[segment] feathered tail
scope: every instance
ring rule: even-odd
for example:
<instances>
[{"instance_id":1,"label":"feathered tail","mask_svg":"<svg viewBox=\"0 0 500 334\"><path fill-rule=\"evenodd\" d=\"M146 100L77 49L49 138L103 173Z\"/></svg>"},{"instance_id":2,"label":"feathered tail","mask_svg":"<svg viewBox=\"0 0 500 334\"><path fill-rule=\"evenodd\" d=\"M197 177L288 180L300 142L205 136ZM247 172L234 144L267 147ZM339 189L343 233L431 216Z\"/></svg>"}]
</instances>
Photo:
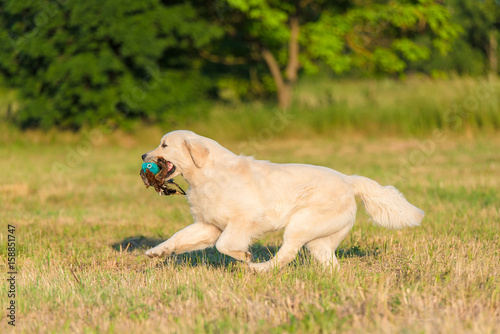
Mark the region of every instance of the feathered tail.
<instances>
[{"instance_id":1,"label":"feathered tail","mask_svg":"<svg viewBox=\"0 0 500 334\"><path fill-rule=\"evenodd\" d=\"M391 229L401 229L407 227L419 226L424 216L424 212L407 201L403 195L394 186L382 186L375 181L365 177L354 175L349 177L355 194L360 196L367 212L371 217L374 223L380 226Z\"/></svg>"}]
</instances>

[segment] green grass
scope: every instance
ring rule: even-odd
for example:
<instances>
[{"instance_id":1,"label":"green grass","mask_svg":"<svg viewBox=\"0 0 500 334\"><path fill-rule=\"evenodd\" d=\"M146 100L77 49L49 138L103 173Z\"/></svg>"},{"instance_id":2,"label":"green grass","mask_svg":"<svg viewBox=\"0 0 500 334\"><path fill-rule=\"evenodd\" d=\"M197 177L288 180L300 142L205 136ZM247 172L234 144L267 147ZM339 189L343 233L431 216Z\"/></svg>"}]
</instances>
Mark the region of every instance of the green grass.
<instances>
[{"instance_id":1,"label":"green grass","mask_svg":"<svg viewBox=\"0 0 500 334\"><path fill-rule=\"evenodd\" d=\"M321 271L306 251L301 252L295 261L281 271L258 275L248 272L244 266L212 249L173 257L166 260L150 260L143 255L144 250L168 237L191 222L189 208L183 196L161 198L151 189L145 189L139 177L140 155L158 144L160 130L148 129L135 136L117 133L104 135L97 145L86 146L87 138L68 133L3 133L0 148L2 158L0 186L0 258L2 266L6 264L7 223L16 226L19 268L16 330L23 332L137 332L218 333L222 332L373 333L496 333L500 327L500 245L499 238L500 136L496 135L476 135L472 138L433 134L419 139L403 139L389 136L369 139L351 135L313 136L298 134L280 139L280 135L256 143L257 158L281 162L306 162L331 167L347 174L362 174L385 184L395 184L410 201L427 212L421 227L395 232L372 226L360 206L355 227L337 251L342 268L333 275ZM280 245L280 233L274 233L256 243L251 250L258 261L268 258ZM221 132L211 136L234 151L247 146L250 139L233 140ZM430 137L436 145L423 158L412 159ZM7 281L2 279L0 285L0 299L3 310L7 305ZM55 162L72 165L62 176L52 173ZM85 148L83 160L75 159L69 152ZM0 332L9 330L4 311L1 317Z\"/></svg>"},{"instance_id":2,"label":"green grass","mask_svg":"<svg viewBox=\"0 0 500 334\"><path fill-rule=\"evenodd\" d=\"M415 76L402 80L384 79L340 80L305 78L295 87L294 101L291 108L285 113L281 112L275 107L274 100L239 103L201 103L195 106L179 107L175 112L171 111L163 118L162 129L188 128L211 137L215 136L229 140L245 141L250 138L267 137L291 138L317 135L332 136L339 132L346 132L378 137L381 133L406 137L427 136L436 129L461 134L494 133L500 129L500 80L496 78L454 78L438 80ZM7 115L10 105L10 114L14 115L21 106L16 100L15 92L0 89L0 117ZM128 131L137 132L143 126L135 120L125 120L122 125ZM0 139L12 136L13 129L4 125L7 129L0 134Z\"/></svg>"},{"instance_id":3,"label":"green grass","mask_svg":"<svg viewBox=\"0 0 500 334\"><path fill-rule=\"evenodd\" d=\"M280 130L280 122L274 125L280 131L274 131L272 120L279 111L268 104L256 103L229 105L219 104L208 110L203 121L190 124L202 132L213 134L230 133L231 138L239 140L246 139L249 135L262 133L263 129L269 129L283 137L290 137L322 134L331 136L338 132L362 133L370 136L382 133L410 137L416 135L427 135L436 129L458 133L494 132L500 130L500 81L494 80L463 78L455 78L444 80L433 80L426 78L413 77L400 81L388 79L372 80L342 80L338 81L313 79L301 81L295 89L294 102L290 110L282 118L286 126Z\"/></svg>"}]
</instances>

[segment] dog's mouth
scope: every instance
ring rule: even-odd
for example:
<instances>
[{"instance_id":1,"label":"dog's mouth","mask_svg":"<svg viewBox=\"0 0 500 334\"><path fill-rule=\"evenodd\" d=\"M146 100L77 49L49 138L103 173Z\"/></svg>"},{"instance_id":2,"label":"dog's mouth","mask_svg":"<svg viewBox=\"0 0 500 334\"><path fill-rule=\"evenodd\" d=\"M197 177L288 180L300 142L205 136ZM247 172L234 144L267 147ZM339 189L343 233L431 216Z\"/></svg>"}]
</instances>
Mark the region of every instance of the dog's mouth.
<instances>
[{"instance_id":1,"label":"dog's mouth","mask_svg":"<svg viewBox=\"0 0 500 334\"><path fill-rule=\"evenodd\" d=\"M165 179L167 178L175 172L176 168L174 164L172 162L168 161L161 157L159 157L156 162L156 163L160 168L160 170L158 174L161 174L162 178Z\"/></svg>"},{"instance_id":2,"label":"dog's mouth","mask_svg":"<svg viewBox=\"0 0 500 334\"><path fill-rule=\"evenodd\" d=\"M174 173L176 169L175 165L169 161L167 161L165 168L167 168L167 172L166 177L168 177Z\"/></svg>"},{"instance_id":3,"label":"dog's mouth","mask_svg":"<svg viewBox=\"0 0 500 334\"><path fill-rule=\"evenodd\" d=\"M172 180L174 179L168 179L173 175L176 170L175 165L171 162L166 160L162 157L158 157L155 162L151 161L159 170L157 170L151 165L146 169L142 168L140 174L143 182L147 187L153 186L157 192L161 195L168 195L177 194L186 195L183 189ZM179 189L172 188L168 185L174 185ZM153 171L150 169L153 168Z\"/></svg>"}]
</instances>

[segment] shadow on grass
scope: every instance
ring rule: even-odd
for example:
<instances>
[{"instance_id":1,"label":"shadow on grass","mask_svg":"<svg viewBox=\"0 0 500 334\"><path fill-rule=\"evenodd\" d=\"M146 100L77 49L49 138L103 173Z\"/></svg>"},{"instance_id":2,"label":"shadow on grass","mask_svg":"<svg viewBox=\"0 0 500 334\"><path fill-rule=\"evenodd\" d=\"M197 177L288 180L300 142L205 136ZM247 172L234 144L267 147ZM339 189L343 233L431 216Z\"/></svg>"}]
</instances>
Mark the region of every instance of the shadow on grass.
<instances>
[{"instance_id":1,"label":"shadow on grass","mask_svg":"<svg viewBox=\"0 0 500 334\"><path fill-rule=\"evenodd\" d=\"M208 265L215 268L222 268L233 267L238 261L219 252L214 248L209 248L204 250L175 255L168 257L165 261L174 261L181 265L186 265L194 267L200 265L204 266ZM132 252L136 250L146 250L159 244L165 240L154 238L150 238L142 236L134 236L123 239L123 241L112 244L111 246L115 251L122 252ZM252 254L252 262L264 262L270 260L273 256L279 250L279 246L275 245L265 245L257 243L249 247ZM341 248L337 249L336 254L337 258L376 257L379 253L379 248L369 249L362 249L356 245L348 248ZM311 254L303 249L297 254L296 263L306 263L311 260Z\"/></svg>"},{"instance_id":2,"label":"shadow on grass","mask_svg":"<svg viewBox=\"0 0 500 334\"><path fill-rule=\"evenodd\" d=\"M133 237L128 237L121 241L113 244L111 246L115 251L124 252L122 251L132 252L135 250L146 250L159 244L165 240L154 238L149 238L142 236L131 236Z\"/></svg>"},{"instance_id":3,"label":"shadow on grass","mask_svg":"<svg viewBox=\"0 0 500 334\"><path fill-rule=\"evenodd\" d=\"M361 249L359 246L355 245L345 249L341 248L340 248L336 250L336 254L337 258L341 259L342 258L353 258L360 257L358 258L367 257L377 257L380 252L379 248L377 247L372 248L374 249Z\"/></svg>"}]
</instances>

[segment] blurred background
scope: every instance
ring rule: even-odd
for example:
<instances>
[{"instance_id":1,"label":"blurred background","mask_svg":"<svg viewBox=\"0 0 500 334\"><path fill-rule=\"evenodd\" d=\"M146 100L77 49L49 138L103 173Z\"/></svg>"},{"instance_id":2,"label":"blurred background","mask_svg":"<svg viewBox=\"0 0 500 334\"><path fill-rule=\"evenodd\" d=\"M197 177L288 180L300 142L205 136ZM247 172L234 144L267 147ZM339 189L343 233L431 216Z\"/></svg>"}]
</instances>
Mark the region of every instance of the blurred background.
<instances>
[{"instance_id":1,"label":"blurred background","mask_svg":"<svg viewBox=\"0 0 500 334\"><path fill-rule=\"evenodd\" d=\"M20 131L37 129L76 132L103 126L110 131L139 132L146 126L157 126L165 131L178 128L189 128L210 136L216 135L243 141L269 127L273 117L281 117L282 124L277 124L272 136L307 136L348 130L361 134L426 135L436 129L457 132L497 131L500 126L498 72L498 47L500 23L500 2L496 0L390 0L324 1L302 0L290 1L242 0L192 1L129 0L87 1L57 0L3 0L0 5L0 117L5 141ZM479 95L489 97L464 105L464 97ZM289 117L277 114L279 110L289 112Z\"/></svg>"}]
</instances>

